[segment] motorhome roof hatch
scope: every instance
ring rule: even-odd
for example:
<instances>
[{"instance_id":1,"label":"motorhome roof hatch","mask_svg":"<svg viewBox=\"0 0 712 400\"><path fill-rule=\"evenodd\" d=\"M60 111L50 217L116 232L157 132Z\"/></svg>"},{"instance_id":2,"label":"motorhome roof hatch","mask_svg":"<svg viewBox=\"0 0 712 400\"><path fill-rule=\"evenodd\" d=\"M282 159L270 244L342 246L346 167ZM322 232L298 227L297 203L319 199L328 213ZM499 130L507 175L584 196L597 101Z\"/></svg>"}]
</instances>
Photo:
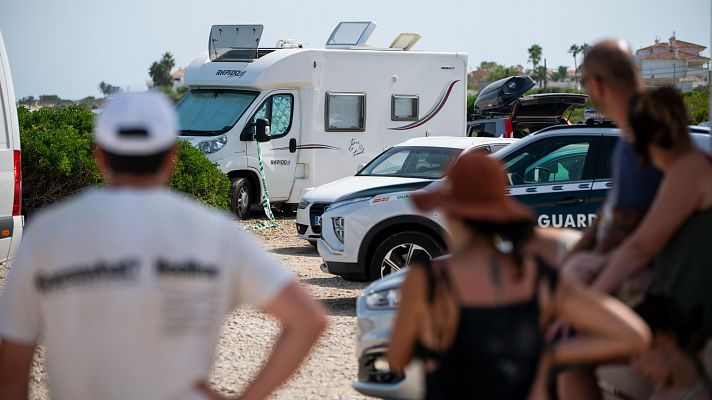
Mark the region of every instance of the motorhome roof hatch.
<instances>
[{"instance_id":1,"label":"motorhome roof hatch","mask_svg":"<svg viewBox=\"0 0 712 400\"><path fill-rule=\"evenodd\" d=\"M263 30L263 25L213 25L211 29L209 40L209 53L210 61L225 61L250 62L257 58L257 51Z\"/></svg>"},{"instance_id":2,"label":"motorhome roof hatch","mask_svg":"<svg viewBox=\"0 0 712 400\"><path fill-rule=\"evenodd\" d=\"M363 21L359 22L340 22L332 32L326 43L325 47L329 49L348 49L356 47L363 47L377 26L376 22L370 21Z\"/></svg>"},{"instance_id":3,"label":"motorhome roof hatch","mask_svg":"<svg viewBox=\"0 0 712 400\"><path fill-rule=\"evenodd\" d=\"M405 51L409 50L420 40L422 36L416 33L401 33L396 37L390 45L389 48L398 49Z\"/></svg>"}]
</instances>

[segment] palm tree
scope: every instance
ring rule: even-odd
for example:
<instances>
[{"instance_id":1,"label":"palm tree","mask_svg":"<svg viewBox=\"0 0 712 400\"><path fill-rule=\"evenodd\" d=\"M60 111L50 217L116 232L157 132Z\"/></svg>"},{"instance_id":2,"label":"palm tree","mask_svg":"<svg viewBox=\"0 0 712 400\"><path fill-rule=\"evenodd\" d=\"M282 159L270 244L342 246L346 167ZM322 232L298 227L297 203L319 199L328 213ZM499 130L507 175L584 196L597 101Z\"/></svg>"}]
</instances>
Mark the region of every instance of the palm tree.
<instances>
[{"instance_id":1,"label":"palm tree","mask_svg":"<svg viewBox=\"0 0 712 400\"><path fill-rule=\"evenodd\" d=\"M574 60L575 82L576 88L578 88L578 71L577 60L576 58L579 53L583 52L584 48L584 46L579 45L575 44L571 44L570 49L569 48L568 53L572 54Z\"/></svg>"},{"instance_id":2,"label":"palm tree","mask_svg":"<svg viewBox=\"0 0 712 400\"><path fill-rule=\"evenodd\" d=\"M542 47L537 44L533 44L528 50L529 56L528 61L531 62L533 67L532 70L535 74L537 72L538 66L542 56Z\"/></svg>"}]
</instances>

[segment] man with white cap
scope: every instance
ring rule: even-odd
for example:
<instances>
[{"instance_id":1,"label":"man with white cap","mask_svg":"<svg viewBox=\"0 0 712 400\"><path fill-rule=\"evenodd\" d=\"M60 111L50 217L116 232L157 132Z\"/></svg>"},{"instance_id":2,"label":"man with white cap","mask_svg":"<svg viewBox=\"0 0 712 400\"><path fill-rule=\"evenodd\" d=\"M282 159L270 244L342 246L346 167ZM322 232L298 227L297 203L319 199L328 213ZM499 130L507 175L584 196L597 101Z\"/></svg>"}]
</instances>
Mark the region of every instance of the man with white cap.
<instances>
[{"instance_id":1,"label":"man with white cap","mask_svg":"<svg viewBox=\"0 0 712 400\"><path fill-rule=\"evenodd\" d=\"M205 384L224 317L238 305L251 304L261 308L281 321L282 331L265 366L245 390L241 398L264 398L296 369L325 327L326 319L322 307L246 233L224 215L166 189L174 164L177 122L173 107L164 96L154 93L122 94L109 101L95 122L96 160L107 187L90 189L57 204L33 218L11 268L0 304L0 399L27 398L29 372L36 343L41 336L46 346L50 393L53 399L191 399L217 396Z\"/></svg>"}]
</instances>

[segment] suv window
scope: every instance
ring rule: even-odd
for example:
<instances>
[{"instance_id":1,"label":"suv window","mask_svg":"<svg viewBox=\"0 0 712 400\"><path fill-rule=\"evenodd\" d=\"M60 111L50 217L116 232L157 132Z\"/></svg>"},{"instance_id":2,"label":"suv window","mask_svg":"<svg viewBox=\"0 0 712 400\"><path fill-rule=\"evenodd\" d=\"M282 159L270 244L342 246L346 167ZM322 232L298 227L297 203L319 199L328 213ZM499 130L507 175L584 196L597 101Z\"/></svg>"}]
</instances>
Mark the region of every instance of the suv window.
<instances>
[{"instance_id":1,"label":"suv window","mask_svg":"<svg viewBox=\"0 0 712 400\"><path fill-rule=\"evenodd\" d=\"M586 172L587 160L592 147L590 139L580 139L570 138L566 139L543 140L533 143L508 160L504 165L508 172L507 174L511 185L572 182L587 179Z\"/></svg>"}]
</instances>

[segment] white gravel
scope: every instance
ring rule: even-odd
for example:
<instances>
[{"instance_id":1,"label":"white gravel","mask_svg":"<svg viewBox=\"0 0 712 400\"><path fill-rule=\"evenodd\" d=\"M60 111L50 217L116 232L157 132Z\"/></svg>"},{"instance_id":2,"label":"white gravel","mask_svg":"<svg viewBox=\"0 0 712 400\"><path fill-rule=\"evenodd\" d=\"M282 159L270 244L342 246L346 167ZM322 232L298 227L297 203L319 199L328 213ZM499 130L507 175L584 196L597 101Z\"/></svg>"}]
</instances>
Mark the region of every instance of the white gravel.
<instances>
[{"instance_id":1,"label":"white gravel","mask_svg":"<svg viewBox=\"0 0 712 400\"><path fill-rule=\"evenodd\" d=\"M293 273L313 296L323 302L329 312L329 327L307 360L296 374L270 397L274 399L366 399L350 387L357 374L357 363L354 348L356 330L355 311L355 298L367 284L346 281L341 278L322 273L319 269L321 259L315 249L308 243L295 236L294 217L282 215L277 217L280 227L254 232L266 248ZM234 311L225 321L216 354L210 380L217 389L226 394L238 394L257 371L266 357L273 339L278 332L278 323L266 315L254 309L245 308ZM44 353L41 349L37 352L31 375L31 400L49 399L44 368ZM0 291L4 282L8 267L0 264ZM246 220L245 225L260 222L256 220Z\"/></svg>"}]
</instances>

